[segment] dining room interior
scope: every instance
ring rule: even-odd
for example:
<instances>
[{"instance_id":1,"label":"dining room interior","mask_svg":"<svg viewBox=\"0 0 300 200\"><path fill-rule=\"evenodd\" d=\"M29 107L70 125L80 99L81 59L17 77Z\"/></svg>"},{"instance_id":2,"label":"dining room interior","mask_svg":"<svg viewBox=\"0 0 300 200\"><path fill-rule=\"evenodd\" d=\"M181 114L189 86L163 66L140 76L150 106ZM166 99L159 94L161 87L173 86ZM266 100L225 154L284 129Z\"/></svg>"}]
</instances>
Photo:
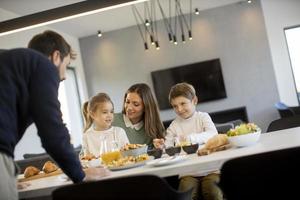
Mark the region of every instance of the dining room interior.
<instances>
[{"instance_id":1,"label":"dining room interior","mask_svg":"<svg viewBox=\"0 0 300 200\"><path fill-rule=\"evenodd\" d=\"M77 146L81 144L82 122L80 111L81 103L100 91L107 92L111 97L115 105L115 112L121 112L123 95L127 88L134 83L143 82L154 88L151 72L219 58L226 91L226 98L205 102L198 103L197 110L213 113L245 106L248 120L259 125L265 133L270 122L279 118L279 114L274 106L275 103L281 101L293 106L299 106L288 50L283 29L299 25L300 16L297 10L299 2L290 0L282 2L276 2L265 0L255 0L250 2L238 0L214 1L200 0L202 1L193 1L191 10L188 0L186 5L181 1L185 19L191 19L192 40L182 43L180 33L180 21L178 17L178 45L170 43L165 22L157 4L156 7L157 17L155 21L156 35L159 40L159 51L149 43L149 49L145 51L144 40L139 31L137 22L132 11L132 5L107 10L98 13L51 24L44 26L11 34L0 36L1 49L25 47L32 36L45 30L51 29L60 33L67 39L78 55L76 60L72 62L73 76L73 82L67 83L65 87L75 87L72 94L66 93L66 105L71 104L71 109L66 108L65 113L70 117L68 126L71 130L73 143ZM81 2L73 0L62 3L56 0L43 6L42 2L38 7L32 0L32 10L26 9L22 2L6 1L1 2L0 13L1 22L15 18L66 5ZM44 151L36 134L36 129L31 126L16 149L16 159L22 159L24 152L39 153ZM172 120L175 116L171 109L160 110L161 117L163 121ZM145 7L149 2L142 1L135 4L141 16L145 15ZM161 1L164 10L168 10L168 1ZM74 94L79 99L74 104ZM102 36L98 37L98 30L101 30ZM170 17L169 20L175 21L176 17ZM197 8L198 13L194 14Z\"/></svg>"},{"instance_id":2,"label":"dining room interior","mask_svg":"<svg viewBox=\"0 0 300 200\"><path fill-rule=\"evenodd\" d=\"M166 183L164 178L197 172L208 172L222 169L223 187L226 199L268 198L270 194L278 185L275 178L288 183L291 178L300 178L297 169L300 165L298 158L300 142L299 125L300 127L299 81L297 52L300 46L299 38L300 28L300 2L296 0L279 1L265 0L147 0L131 1L127 0L107 1L58 0L48 1L26 0L28 1L2 0L0 4L0 39L1 49L8 49L26 47L33 36L46 30L56 31L68 41L78 56L73 60L67 70L67 79L59 85L59 98L64 121L70 131L71 141L78 154L82 144L83 120L81 112L83 103L96 94L102 92L108 93L114 104L114 112L121 112L125 92L131 84L142 83L149 85L158 102L160 116L166 128L176 116L166 97L173 82L167 76L179 77L184 72L189 74L187 81L195 85L199 100L197 110L209 113L219 133L225 133L229 126L233 128L243 122L252 122L249 126L255 126L253 133L246 135L249 139L233 141L227 133L229 143L210 149L197 144L196 152L187 153L183 145L179 148L181 152L153 151L154 158L148 153L151 159L134 165L111 167L111 175L98 182L90 183L96 190L101 185L110 189L103 189L103 195L110 195L114 193L116 184L128 184L121 192L135 190L136 184L129 185L139 179L153 179L152 174L164 188ZM60 169L47 177L26 179L22 173L19 181L30 182L30 187L19 190L20 199L61 199L81 195L82 185L73 184ZM23 170L34 162L41 168L49 159L55 163L42 147L35 125L31 125L15 149L15 159ZM260 196L252 192L254 187L247 187L251 181L257 182L261 190ZM277 195L289 193L297 195L281 184ZM180 196L180 192L167 188L164 193ZM291 176L285 176L285 169L292 169L295 173ZM233 184L240 188L240 193L229 187ZM162 195L158 195L154 199L168 199ZM270 159L279 161L275 168ZM96 163L86 162L87 169ZM270 186L271 190L263 190L266 183ZM267 172L259 170L264 167L271 168ZM209 82L208 88L198 86ZM28 27L36 23L42 23L35 27ZM257 159L261 159L261 165L257 165ZM216 93L205 93L211 89ZM189 197L189 192L181 194ZM244 170L235 170L239 166ZM52 191L62 186L61 190ZM91 194L98 192L92 189ZM74 189L80 193L73 193ZM231 128L233 136L235 131Z\"/></svg>"}]
</instances>

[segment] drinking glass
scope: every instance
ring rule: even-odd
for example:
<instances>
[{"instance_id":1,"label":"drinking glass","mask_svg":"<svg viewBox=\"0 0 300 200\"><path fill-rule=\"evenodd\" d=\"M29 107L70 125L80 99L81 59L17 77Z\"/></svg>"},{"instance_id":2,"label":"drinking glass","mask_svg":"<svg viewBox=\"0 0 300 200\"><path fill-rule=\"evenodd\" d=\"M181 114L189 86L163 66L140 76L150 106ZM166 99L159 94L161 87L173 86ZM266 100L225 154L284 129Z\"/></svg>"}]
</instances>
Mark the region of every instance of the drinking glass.
<instances>
[{"instance_id":1,"label":"drinking glass","mask_svg":"<svg viewBox=\"0 0 300 200\"><path fill-rule=\"evenodd\" d=\"M189 144L190 144L190 140L189 137L188 137L184 135L177 135L179 136L175 137L175 146L181 146L179 147L185 146Z\"/></svg>"},{"instance_id":2,"label":"drinking glass","mask_svg":"<svg viewBox=\"0 0 300 200\"><path fill-rule=\"evenodd\" d=\"M115 140L110 141L106 138L108 137L102 137L100 141L100 156L103 163L106 164L106 165L111 163L112 161L117 160L121 157L121 154L118 148L117 143Z\"/></svg>"}]
</instances>

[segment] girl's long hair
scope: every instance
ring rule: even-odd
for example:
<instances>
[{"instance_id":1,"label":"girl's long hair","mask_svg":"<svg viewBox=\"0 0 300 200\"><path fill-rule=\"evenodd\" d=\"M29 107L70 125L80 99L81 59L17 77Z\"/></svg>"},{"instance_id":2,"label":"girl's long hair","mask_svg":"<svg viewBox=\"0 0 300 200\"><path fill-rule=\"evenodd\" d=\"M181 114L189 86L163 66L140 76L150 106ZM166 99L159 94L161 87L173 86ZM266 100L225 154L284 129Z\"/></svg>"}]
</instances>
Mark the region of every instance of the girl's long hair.
<instances>
[{"instance_id":1,"label":"girl's long hair","mask_svg":"<svg viewBox=\"0 0 300 200\"><path fill-rule=\"evenodd\" d=\"M144 104L144 111L143 118L145 129L146 134L152 138L164 138L165 130L165 129L160 119L159 111L158 108L157 103L155 99L152 94L150 87L146 84L142 83L132 85L125 94L123 103L123 107L122 114L126 114L125 108L125 104L128 92L129 93L137 93L141 98Z\"/></svg>"},{"instance_id":2,"label":"girl's long hair","mask_svg":"<svg viewBox=\"0 0 300 200\"><path fill-rule=\"evenodd\" d=\"M90 128L93 123L93 120L91 116L91 113L95 113L97 110L99 104L105 102L111 102L113 106L113 103L109 96L105 93L98 93L97 95L93 96L90 100L85 102L83 105L82 112L84 119L84 131L82 132L85 132Z\"/></svg>"}]
</instances>

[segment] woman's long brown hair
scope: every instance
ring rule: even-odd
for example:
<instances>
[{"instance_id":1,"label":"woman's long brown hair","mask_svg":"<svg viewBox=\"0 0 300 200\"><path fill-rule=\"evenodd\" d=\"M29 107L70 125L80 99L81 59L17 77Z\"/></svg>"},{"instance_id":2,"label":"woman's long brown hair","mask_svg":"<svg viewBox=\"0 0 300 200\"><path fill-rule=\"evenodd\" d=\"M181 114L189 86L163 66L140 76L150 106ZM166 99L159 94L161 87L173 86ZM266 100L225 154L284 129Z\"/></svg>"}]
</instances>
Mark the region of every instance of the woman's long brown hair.
<instances>
[{"instance_id":1,"label":"woman's long brown hair","mask_svg":"<svg viewBox=\"0 0 300 200\"><path fill-rule=\"evenodd\" d=\"M147 134L152 138L164 138L165 130L165 129L160 119L159 111L158 108L157 103L155 99L152 94L150 87L146 84L142 83L138 83L131 86L127 91L124 97L123 108L122 114L126 114L125 107L126 98L128 93L137 93L141 98L144 104L144 113L143 117L145 129L146 134Z\"/></svg>"}]
</instances>

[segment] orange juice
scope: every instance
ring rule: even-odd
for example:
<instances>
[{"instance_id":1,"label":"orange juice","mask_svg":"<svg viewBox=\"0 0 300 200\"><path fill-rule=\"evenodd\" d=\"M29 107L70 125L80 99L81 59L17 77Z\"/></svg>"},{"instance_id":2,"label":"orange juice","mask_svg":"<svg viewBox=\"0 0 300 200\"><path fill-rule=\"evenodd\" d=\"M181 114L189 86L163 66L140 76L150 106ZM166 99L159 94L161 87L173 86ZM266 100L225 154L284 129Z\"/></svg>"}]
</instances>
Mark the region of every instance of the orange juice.
<instances>
[{"instance_id":1,"label":"orange juice","mask_svg":"<svg viewBox=\"0 0 300 200\"><path fill-rule=\"evenodd\" d=\"M105 164L107 164L115 160L117 160L121 158L121 154L120 151L111 151L113 152L108 152L101 155L102 162Z\"/></svg>"}]
</instances>

